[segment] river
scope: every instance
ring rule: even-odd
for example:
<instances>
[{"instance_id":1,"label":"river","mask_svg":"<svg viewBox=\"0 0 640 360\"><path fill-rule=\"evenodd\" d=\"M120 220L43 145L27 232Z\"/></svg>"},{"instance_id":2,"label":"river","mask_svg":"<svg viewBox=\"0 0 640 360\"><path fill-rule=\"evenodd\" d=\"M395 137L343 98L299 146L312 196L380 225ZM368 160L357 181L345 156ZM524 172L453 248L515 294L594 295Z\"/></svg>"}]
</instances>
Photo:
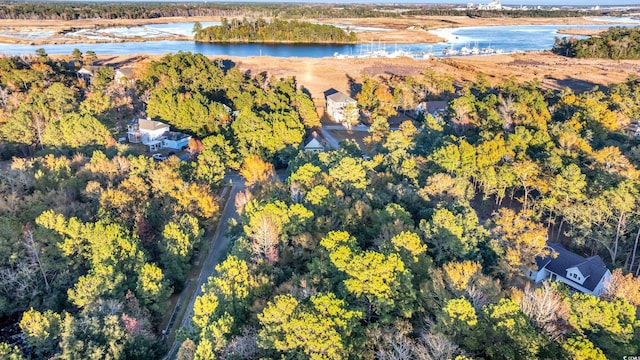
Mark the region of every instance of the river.
<instances>
[{"instance_id":1,"label":"river","mask_svg":"<svg viewBox=\"0 0 640 360\"><path fill-rule=\"evenodd\" d=\"M417 43L413 44L383 44L371 43L347 45L269 44L201 44L190 41L168 40L156 41L111 43L30 45L12 44L0 44L0 53L11 55L32 53L39 48L44 48L48 54L69 54L76 48L83 52L91 50L100 55L110 54L115 55L157 54L184 52L201 53L208 56L222 56L243 57L256 56L321 58L333 56L337 54L358 56L376 51L390 53L397 51L414 54L430 53L437 57L443 56L443 49L458 49L464 47L473 47L498 49L504 52L538 51L547 50L553 46L555 38L559 36L558 30L567 28L578 29L599 29L611 26L605 22L619 22L629 26L640 26L640 20L629 18L599 18L604 25L533 25L469 27L431 30L434 33L448 41L436 44ZM178 23L114 28L103 31L130 34L143 37L148 33L160 32L188 36L193 26L193 22Z\"/></svg>"}]
</instances>

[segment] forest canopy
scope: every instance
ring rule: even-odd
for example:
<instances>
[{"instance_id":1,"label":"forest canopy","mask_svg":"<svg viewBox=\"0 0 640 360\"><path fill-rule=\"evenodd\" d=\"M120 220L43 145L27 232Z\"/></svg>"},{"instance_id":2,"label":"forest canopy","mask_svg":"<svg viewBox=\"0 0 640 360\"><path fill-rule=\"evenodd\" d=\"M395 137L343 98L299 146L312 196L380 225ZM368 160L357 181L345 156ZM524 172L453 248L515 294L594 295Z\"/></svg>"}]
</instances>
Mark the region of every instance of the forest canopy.
<instances>
[{"instance_id":1,"label":"forest canopy","mask_svg":"<svg viewBox=\"0 0 640 360\"><path fill-rule=\"evenodd\" d=\"M181 359L321 358L326 359L616 359L640 352L640 250L640 138L636 134L640 112L640 81L632 76L622 83L583 92L545 89L539 81L490 83L481 73L475 81L456 84L451 76L428 69L416 76L353 77L358 105L370 127L362 142L344 141L339 148L322 152L302 152L301 143L320 123L314 103L297 79L242 72L225 61L190 53L167 55L137 68L135 83L115 81L110 67L100 67L89 81L78 77L65 59L54 60L41 49L34 55L0 59L0 129L3 161L0 176L0 314L16 323L24 343L0 344L0 357L14 359L74 358L159 359L171 345L162 330L170 329L177 339L176 356ZM551 255L547 242L558 242L581 257L600 256L612 274L599 296L578 292L555 280L534 284L527 275L536 266L536 258ZM183 161L174 155L158 162L137 144L121 144L112 140L143 112L195 137L189 144L190 157ZM195 302L187 328L169 327L173 308L184 309L187 302L172 304L197 290L188 279L198 275L224 208L232 219L222 225L231 245L219 257ZM433 99L448 101L445 111L390 125L389 117ZM70 58L90 63L95 55L76 52Z\"/></svg>"}]
</instances>

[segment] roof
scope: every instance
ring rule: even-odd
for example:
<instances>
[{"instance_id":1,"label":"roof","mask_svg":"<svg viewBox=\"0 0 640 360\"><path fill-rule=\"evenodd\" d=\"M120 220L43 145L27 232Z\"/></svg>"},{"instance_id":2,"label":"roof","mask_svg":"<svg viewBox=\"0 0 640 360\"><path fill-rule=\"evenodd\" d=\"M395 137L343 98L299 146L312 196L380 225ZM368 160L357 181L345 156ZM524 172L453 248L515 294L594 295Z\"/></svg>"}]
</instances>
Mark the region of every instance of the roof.
<instances>
[{"instance_id":1,"label":"roof","mask_svg":"<svg viewBox=\"0 0 640 360\"><path fill-rule=\"evenodd\" d=\"M133 68L129 67L120 67L122 68L115 69L115 71L119 71L122 75L128 78L132 78L133 76Z\"/></svg>"},{"instance_id":2,"label":"roof","mask_svg":"<svg viewBox=\"0 0 640 360\"><path fill-rule=\"evenodd\" d=\"M179 141L187 138L191 138L191 136L190 135L179 132L168 132L166 135L166 139L170 140L171 141Z\"/></svg>"},{"instance_id":3,"label":"roof","mask_svg":"<svg viewBox=\"0 0 640 360\"><path fill-rule=\"evenodd\" d=\"M149 119L140 119L139 118L138 123L140 129L149 130L153 131L154 130L158 130L162 129L169 128L169 125L166 124L158 121L154 121Z\"/></svg>"},{"instance_id":4,"label":"roof","mask_svg":"<svg viewBox=\"0 0 640 360\"><path fill-rule=\"evenodd\" d=\"M355 100L349 97L345 94L341 92L336 92L330 95L327 95L327 100L332 100L332 101L341 103L344 102L356 102Z\"/></svg>"},{"instance_id":5,"label":"roof","mask_svg":"<svg viewBox=\"0 0 640 360\"><path fill-rule=\"evenodd\" d=\"M593 292L601 280L608 270L602 259L598 256L594 256L585 258L568 250L558 243L548 243L547 246L552 249L553 255L542 258L537 256L536 261L539 269L545 268L550 271L561 276L570 281ZM577 267L586 278L582 285L565 276L568 268Z\"/></svg>"},{"instance_id":6,"label":"roof","mask_svg":"<svg viewBox=\"0 0 640 360\"><path fill-rule=\"evenodd\" d=\"M304 140L303 145L306 146L315 139L317 140L320 145L322 145L324 142L324 138L321 133L315 130Z\"/></svg>"}]
</instances>

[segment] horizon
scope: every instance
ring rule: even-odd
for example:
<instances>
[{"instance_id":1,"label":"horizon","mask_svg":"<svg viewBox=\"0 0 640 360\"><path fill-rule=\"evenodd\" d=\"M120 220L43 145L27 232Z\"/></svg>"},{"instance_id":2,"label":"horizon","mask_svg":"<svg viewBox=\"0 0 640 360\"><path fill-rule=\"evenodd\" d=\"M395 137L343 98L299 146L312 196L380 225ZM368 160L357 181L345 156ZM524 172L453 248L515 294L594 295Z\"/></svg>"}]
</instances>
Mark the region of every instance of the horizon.
<instances>
[{"instance_id":1,"label":"horizon","mask_svg":"<svg viewBox=\"0 0 640 360\"><path fill-rule=\"evenodd\" d=\"M478 1L454 0L411 0L402 2L391 0L358 0L354 1L340 0L328 0L324 1L314 0L288 1L289 0L226 0L222 1L196 0L177 1L177 3L203 3L207 4L216 3L224 4L235 3L241 4L260 3L289 3L293 4L297 3L318 4L366 4L405 5L465 5L469 3L474 5L483 4L489 4L491 0ZM505 1L501 1L502 5L514 7L521 6L539 6L580 7L588 7L599 6L605 8L624 6L636 7L640 8L640 5L637 0L613 0L616 2L611 4L606 0L524 0L520 1L514 0L509 0ZM113 1L101 0L54 0L49 3L66 3L70 2L87 3L146 3L169 2L176 2L169 0L117 0ZM48 2L46 1L39 1L23 0L16 3L39 2Z\"/></svg>"}]
</instances>

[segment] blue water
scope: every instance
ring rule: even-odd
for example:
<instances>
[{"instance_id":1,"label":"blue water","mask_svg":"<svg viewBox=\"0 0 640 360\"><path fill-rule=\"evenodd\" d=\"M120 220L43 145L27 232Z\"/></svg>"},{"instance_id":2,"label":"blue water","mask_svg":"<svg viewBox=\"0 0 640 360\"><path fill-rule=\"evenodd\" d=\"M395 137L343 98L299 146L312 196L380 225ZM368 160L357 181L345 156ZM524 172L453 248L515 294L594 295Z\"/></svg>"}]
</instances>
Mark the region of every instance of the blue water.
<instances>
[{"instance_id":1,"label":"blue water","mask_svg":"<svg viewBox=\"0 0 640 360\"><path fill-rule=\"evenodd\" d=\"M258 44L200 44L190 41L174 41L170 40L158 41L86 44L19 45L11 44L0 44L0 53L11 55L32 53L39 48L44 48L48 54L70 54L76 47L84 53L90 49L98 54L128 55L177 53L181 51L199 53L210 56L227 56L242 57L257 56L288 57L307 57L311 58L332 57L335 53L357 56L367 52L383 49L387 51L402 50L415 53L430 52L437 56L442 56L442 50L452 46L457 49L465 45L472 46L477 45L481 48L489 47L507 52L548 50L553 46L555 37L564 36L557 33L559 29L573 28L592 29L606 28L612 25L535 25L513 26L488 26L433 30L432 32L446 39L447 42L432 44L417 43L413 44L383 45L373 44L337 45L292 45L276 44L272 45ZM192 29L193 23L155 25L147 26L171 32L187 32ZM629 26L639 25L640 21L624 18Z\"/></svg>"}]
</instances>

